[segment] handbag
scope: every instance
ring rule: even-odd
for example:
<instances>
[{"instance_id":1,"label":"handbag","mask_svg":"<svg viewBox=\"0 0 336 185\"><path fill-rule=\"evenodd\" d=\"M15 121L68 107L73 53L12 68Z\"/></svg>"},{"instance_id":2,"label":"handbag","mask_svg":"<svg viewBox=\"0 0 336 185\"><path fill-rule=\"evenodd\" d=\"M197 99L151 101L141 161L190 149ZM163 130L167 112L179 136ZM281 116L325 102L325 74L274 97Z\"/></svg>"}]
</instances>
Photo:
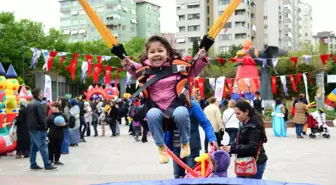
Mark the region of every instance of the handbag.
<instances>
[{"instance_id":1,"label":"handbag","mask_svg":"<svg viewBox=\"0 0 336 185\"><path fill-rule=\"evenodd\" d=\"M14 142L18 141L17 140L17 128L15 124L13 123L12 122L12 126L9 132L9 136L11 141Z\"/></svg>"},{"instance_id":2,"label":"handbag","mask_svg":"<svg viewBox=\"0 0 336 185\"><path fill-rule=\"evenodd\" d=\"M234 171L237 176L252 176L256 174L257 172L257 166L256 162L258 159L259 158L262 141L261 141L258 147L257 155L256 158L252 157L246 157L236 158L234 162ZM238 133L237 141L237 145L238 145L239 135Z\"/></svg>"}]
</instances>

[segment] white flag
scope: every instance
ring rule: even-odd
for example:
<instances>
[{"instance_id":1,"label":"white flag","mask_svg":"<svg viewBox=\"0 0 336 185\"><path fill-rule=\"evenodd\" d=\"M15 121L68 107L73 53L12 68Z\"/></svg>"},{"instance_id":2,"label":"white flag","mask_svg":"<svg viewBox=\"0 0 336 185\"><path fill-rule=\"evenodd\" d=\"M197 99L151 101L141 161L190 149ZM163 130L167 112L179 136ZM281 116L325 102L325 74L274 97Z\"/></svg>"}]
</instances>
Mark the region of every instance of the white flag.
<instances>
[{"instance_id":1,"label":"white flag","mask_svg":"<svg viewBox=\"0 0 336 185\"><path fill-rule=\"evenodd\" d=\"M288 96L288 90L286 84L286 77L287 76L283 75L281 76L280 77L280 78L283 88L285 95L286 96Z\"/></svg>"},{"instance_id":2,"label":"white flag","mask_svg":"<svg viewBox=\"0 0 336 185\"><path fill-rule=\"evenodd\" d=\"M51 82L52 83L51 79L49 75L45 75L45 80L44 93L44 97L48 98L46 99L52 101L52 86Z\"/></svg>"},{"instance_id":3,"label":"white flag","mask_svg":"<svg viewBox=\"0 0 336 185\"><path fill-rule=\"evenodd\" d=\"M218 78L217 77L215 91L215 96L218 101L221 101L222 99L224 86L225 84L225 78L227 77L223 76Z\"/></svg>"},{"instance_id":4,"label":"white flag","mask_svg":"<svg viewBox=\"0 0 336 185\"><path fill-rule=\"evenodd\" d=\"M308 87L307 82L307 77L305 73L303 73L303 77L305 88L306 95L306 99L309 105L310 102L309 101Z\"/></svg>"},{"instance_id":5,"label":"white flag","mask_svg":"<svg viewBox=\"0 0 336 185\"><path fill-rule=\"evenodd\" d=\"M277 58L272 58L272 63L274 67L275 68L277 64L279 59Z\"/></svg>"},{"instance_id":6,"label":"white flag","mask_svg":"<svg viewBox=\"0 0 336 185\"><path fill-rule=\"evenodd\" d=\"M47 66L49 57L50 55L49 56L49 51L47 50L42 50L42 51L44 58L45 62L42 68L43 70L47 70Z\"/></svg>"},{"instance_id":7,"label":"white flag","mask_svg":"<svg viewBox=\"0 0 336 185\"><path fill-rule=\"evenodd\" d=\"M36 48L31 48L31 50L33 53L32 59L31 60L31 64L30 68L35 68L35 67L42 52Z\"/></svg>"}]
</instances>

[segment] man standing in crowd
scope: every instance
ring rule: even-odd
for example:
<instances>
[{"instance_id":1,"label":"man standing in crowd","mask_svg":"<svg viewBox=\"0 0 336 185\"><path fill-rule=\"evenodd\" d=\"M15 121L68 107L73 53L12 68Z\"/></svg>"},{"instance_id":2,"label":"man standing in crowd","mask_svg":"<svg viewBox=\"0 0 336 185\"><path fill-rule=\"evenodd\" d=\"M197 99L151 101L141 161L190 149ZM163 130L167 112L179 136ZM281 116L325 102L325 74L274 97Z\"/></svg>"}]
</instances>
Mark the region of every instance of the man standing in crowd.
<instances>
[{"instance_id":1,"label":"man standing in crowd","mask_svg":"<svg viewBox=\"0 0 336 185\"><path fill-rule=\"evenodd\" d=\"M80 109L80 129L79 127L80 132L80 136L81 142L86 142L85 138L84 140L84 135L88 126L85 120L84 113L85 115L84 102L85 101L87 97L86 95L82 95L78 103L78 105Z\"/></svg>"},{"instance_id":2,"label":"man standing in crowd","mask_svg":"<svg viewBox=\"0 0 336 185\"><path fill-rule=\"evenodd\" d=\"M52 166L49 160L48 155L47 141L46 140L47 134L46 129L47 129L45 108L41 101L43 97L43 93L40 89L36 88L32 91L33 96L33 100L28 104L27 109L27 119L28 127L30 138L30 169L35 170L44 169L42 168L36 164L36 155L39 150L43 160L45 170L51 171L57 169L56 167Z\"/></svg>"}]
</instances>

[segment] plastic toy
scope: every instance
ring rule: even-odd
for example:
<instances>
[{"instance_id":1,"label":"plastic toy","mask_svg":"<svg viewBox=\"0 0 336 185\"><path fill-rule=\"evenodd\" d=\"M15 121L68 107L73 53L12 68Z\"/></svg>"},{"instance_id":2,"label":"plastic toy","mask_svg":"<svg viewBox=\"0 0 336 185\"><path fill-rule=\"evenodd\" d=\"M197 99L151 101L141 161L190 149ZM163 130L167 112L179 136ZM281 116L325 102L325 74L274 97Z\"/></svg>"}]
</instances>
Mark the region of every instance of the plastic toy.
<instances>
[{"instance_id":1,"label":"plastic toy","mask_svg":"<svg viewBox=\"0 0 336 185\"><path fill-rule=\"evenodd\" d=\"M87 97L87 100L90 100L91 98L96 99L106 99L108 100L112 99L112 100L119 97L119 92L117 88L116 87L106 86L104 90L102 87L97 87L99 86L94 87L90 85L86 93L85 93Z\"/></svg>"}]
</instances>

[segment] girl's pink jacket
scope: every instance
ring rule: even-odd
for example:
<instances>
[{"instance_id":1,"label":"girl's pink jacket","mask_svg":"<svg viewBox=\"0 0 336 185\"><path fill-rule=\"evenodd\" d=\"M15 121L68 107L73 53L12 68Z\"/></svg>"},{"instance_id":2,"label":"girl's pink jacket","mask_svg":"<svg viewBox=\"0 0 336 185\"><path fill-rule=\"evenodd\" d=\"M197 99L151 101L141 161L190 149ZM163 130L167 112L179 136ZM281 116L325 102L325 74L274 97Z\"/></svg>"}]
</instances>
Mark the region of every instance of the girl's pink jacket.
<instances>
[{"instance_id":1,"label":"girl's pink jacket","mask_svg":"<svg viewBox=\"0 0 336 185\"><path fill-rule=\"evenodd\" d=\"M151 85L147 88L150 95L151 100L156 103L157 106L162 110L166 110L168 107L176 97L175 91L175 87L176 83L183 77L179 74L175 74L173 75L168 77L160 80L155 83ZM191 70L190 77L197 77L198 75L203 69L206 65L210 63L209 59L206 57L200 57L194 64ZM138 63L132 62L125 66L126 70L134 77L135 77L135 73L131 70L133 66L137 69L141 68L143 66L142 65ZM148 59L144 63L149 66L151 65ZM163 65L166 66L171 66L171 62L168 62ZM153 77L155 75L150 75L149 79Z\"/></svg>"}]
</instances>

